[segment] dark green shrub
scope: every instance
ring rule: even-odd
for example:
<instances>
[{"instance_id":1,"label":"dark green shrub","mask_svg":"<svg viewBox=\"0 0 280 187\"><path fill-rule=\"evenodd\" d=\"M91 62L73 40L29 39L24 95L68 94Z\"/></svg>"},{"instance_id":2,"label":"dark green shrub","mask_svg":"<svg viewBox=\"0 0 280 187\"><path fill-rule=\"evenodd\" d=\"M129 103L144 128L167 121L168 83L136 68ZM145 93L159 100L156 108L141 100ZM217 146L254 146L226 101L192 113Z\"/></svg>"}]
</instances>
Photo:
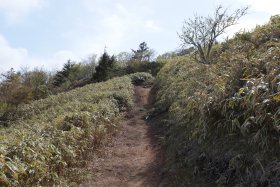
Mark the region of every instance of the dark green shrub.
<instances>
[{"instance_id":1,"label":"dark green shrub","mask_svg":"<svg viewBox=\"0 0 280 187\"><path fill-rule=\"evenodd\" d=\"M144 72L139 72L137 73L136 73L128 75L131 79L133 84L138 85L149 85L153 84L154 78L151 74Z\"/></svg>"},{"instance_id":2,"label":"dark green shrub","mask_svg":"<svg viewBox=\"0 0 280 187\"><path fill-rule=\"evenodd\" d=\"M107 53L108 52L104 52L104 53L100 58L98 65L95 70L96 71L93 77L93 80L100 82L101 81L105 81L110 79L114 77L114 72L116 65L116 61L114 56L110 57Z\"/></svg>"}]
</instances>

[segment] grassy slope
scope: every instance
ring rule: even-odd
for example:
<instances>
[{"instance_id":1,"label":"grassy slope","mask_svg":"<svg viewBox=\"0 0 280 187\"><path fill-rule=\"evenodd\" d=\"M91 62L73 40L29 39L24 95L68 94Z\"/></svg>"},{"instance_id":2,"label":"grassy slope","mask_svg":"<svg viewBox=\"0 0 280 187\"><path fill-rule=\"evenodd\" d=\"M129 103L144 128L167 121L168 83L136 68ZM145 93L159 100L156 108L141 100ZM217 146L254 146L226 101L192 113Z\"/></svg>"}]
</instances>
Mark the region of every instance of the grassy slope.
<instances>
[{"instance_id":1,"label":"grassy slope","mask_svg":"<svg viewBox=\"0 0 280 187\"><path fill-rule=\"evenodd\" d=\"M54 184L59 185L65 185L66 179L77 180L77 176L81 174L79 168L85 165L86 160L95 148L104 142L111 131L117 127L124 111L129 110L133 104L133 87L131 78L126 77L117 78L101 83L94 84L56 95L43 100L39 100L27 105L21 106L16 113L10 116L11 120L8 128L0 128L0 186L14 186L49 185Z\"/></svg>"},{"instance_id":2,"label":"grassy slope","mask_svg":"<svg viewBox=\"0 0 280 187\"><path fill-rule=\"evenodd\" d=\"M252 33L248 32L237 34L235 38L222 44L216 45L213 53L216 63L210 66L196 63L189 57L180 57L172 59L160 72L157 77L156 84L158 90L156 106L157 112L166 112L169 116L161 123L165 130L165 141L167 148L167 166L174 175L176 185L182 184L187 186L190 181L201 180L201 175L205 179L204 183L225 185L280 186L280 148L279 144L280 110L280 66L280 17L276 16L271 19L269 24L256 28Z\"/></svg>"}]
</instances>

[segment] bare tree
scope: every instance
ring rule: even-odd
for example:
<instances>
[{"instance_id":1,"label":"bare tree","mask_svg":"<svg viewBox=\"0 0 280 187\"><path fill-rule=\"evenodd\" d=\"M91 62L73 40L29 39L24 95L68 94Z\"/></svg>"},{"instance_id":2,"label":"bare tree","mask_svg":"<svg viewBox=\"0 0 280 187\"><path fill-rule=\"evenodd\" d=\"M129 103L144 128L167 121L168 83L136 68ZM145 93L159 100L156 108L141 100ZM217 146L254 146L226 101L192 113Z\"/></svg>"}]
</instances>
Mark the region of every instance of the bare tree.
<instances>
[{"instance_id":1,"label":"bare tree","mask_svg":"<svg viewBox=\"0 0 280 187\"><path fill-rule=\"evenodd\" d=\"M120 52L117 56L116 54L116 58L117 62L123 66L126 66L127 64L131 59L133 55L132 53L128 52Z\"/></svg>"},{"instance_id":2,"label":"bare tree","mask_svg":"<svg viewBox=\"0 0 280 187\"><path fill-rule=\"evenodd\" d=\"M212 47L216 40L220 35L224 34L227 28L233 25L237 24L238 20L243 16L247 14L248 7L237 9L232 13L228 13L228 10L223 8L221 5L217 7L213 16L202 17L202 16L195 15L193 19L189 19L184 21L184 26L183 24L182 32L179 36L181 40L184 48L190 46L195 48L199 57L195 59L202 63L206 64L210 64L212 63L210 55Z\"/></svg>"}]
</instances>

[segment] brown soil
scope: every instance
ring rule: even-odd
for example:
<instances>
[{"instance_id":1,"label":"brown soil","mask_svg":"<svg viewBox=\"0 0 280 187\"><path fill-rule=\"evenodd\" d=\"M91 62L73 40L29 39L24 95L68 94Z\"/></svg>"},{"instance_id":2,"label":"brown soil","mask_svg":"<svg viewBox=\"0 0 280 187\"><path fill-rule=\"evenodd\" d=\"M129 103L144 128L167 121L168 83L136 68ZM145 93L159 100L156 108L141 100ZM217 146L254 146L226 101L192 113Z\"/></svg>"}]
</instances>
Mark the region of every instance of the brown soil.
<instances>
[{"instance_id":1,"label":"brown soil","mask_svg":"<svg viewBox=\"0 0 280 187\"><path fill-rule=\"evenodd\" d=\"M159 142L151 124L147 120L149 111L151 108L150 95L151 88L146 88L139 86L135 86L135 108L128 114L127 118L124 122L121 130L113 139L111 144L105 148L105 152L93 161L92 169L91 169L94 174L93 179L87 184L80 185L86 187L138 187L153 187L164 186L162 182L161 170L163 158L162 152L160 148Z\"/></svg>"}]
</instances>

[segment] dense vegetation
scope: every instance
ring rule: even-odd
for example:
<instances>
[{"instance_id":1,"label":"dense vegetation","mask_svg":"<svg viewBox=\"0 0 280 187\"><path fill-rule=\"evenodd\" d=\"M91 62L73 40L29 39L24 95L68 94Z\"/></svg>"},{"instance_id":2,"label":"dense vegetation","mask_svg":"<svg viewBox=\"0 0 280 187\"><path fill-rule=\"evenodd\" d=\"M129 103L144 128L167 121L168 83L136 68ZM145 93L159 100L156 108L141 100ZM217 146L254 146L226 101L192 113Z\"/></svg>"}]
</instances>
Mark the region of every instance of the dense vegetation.
<instances>
[{"instance_id":1,"label":"dense vegetation","mask_svg":"<svg viewBox=\"0 0 280 187\"><path fill-rule=\"evenodd\" d=\"M156 80L157 95L156 102L156 112L165 114L166 118L161 123L165 136L164 140L167 151L167 167L174 177L172 181L177 186L191 186L192 182L205 186L214 185L237 186L280 186L280 151L280 133L279 129L280 125L280 28L280 16L274 16L267 25L257 26L253 32L239 32L234 38L213 46L211 57L213 64L209 65L196 62L193 57L194 54L172 58L162 69L159 73Z\"/></svg>"},{"instance_id":2,"label":"dense vegetation","mask_svg":"<svg viewBox=\"0 0 280 187\"><path fill-rule=\"evenodd\" d=\"M29 71L28 70L16 71L13 69L7 72L1 74L0 80L0 125L5 119L5 112L13 110L19 105L23 103L29 103L34 100L42 99L54 94L73 89L74 88L83 86L91 82L92 75L94 72L95 65L94 61L91 61L83 63L77 63L70 61L68 61L61 70L55 73L48 72L42 69L37 68L33 70Z\"/></svg>"},{"instance_id":3,"label":"dense vegetation","mask_svg":"<svg viewBox=\"0 0 280 187\"><path fill-rule=\"evenodd\" d=\"M35 100L42 99L52 95L71 90L75 88L84 86L88 84L104 81L117 77L138 72L147 72L156 75L162 66L163 64L160 62L153 61L153 50L150 49L145 42L142 42L137 50L132 50L132 53L123 52L116 56L110 55L105 51L97 61L95 55L81 62L77 62L69 60L63 65L62 69L55 72L50 72L37 68L31 71L27 69L20 71L16 71L13 69L7 72L1 74L0 79L0 125L5 124L6 118L6 114L16 109L18 105L25 103L29 103Z\"/></svg>"},{"instance_id":4,"label":"dense vegetation","mask_svg":"<svg viewBox=\"0 0 280 187\"><path fill-rule=\"evenodd\" d=\"M67 179L77 182L82 175L80 168L85 166L86 162L95 149L101 144L106 143L109 135L119 126L119 122L123 115L123 113L131 108L133 104L133 91L132 80L138 82L140 81L149 82L151 77L148 73L138 73L133 75L113 79L106 82L93 84L67 92L54 95L42 100L38 100L28 104L18 106L17 110L11 113L8 117L7 128L0 128L0 186L33 186L41 185L45 186L50 185L66 185Z\"/></svg>"},{"instance_id":5,"label":"dense vegetation","mask_svg":"<svg viewBox=\"0 0 280 187\"><path fill-rule=\"evenodd\" d=\"M70 182L75 187L83 175L83 168L96 149L107 142L110 136L120 125L120 121L125 113L133 107L133 85L153 85L156 92L155 105L153 112L163 133L163 142L166 149L165 169L171 174L170 185L179 186L247 186L280 186L280 16L273 16L267 25L257 27L251 32L241 31L232 38L222 42L217 42L217 37L222 35L227 28L237 23L239 19L247 13L247 7L239 9L230 14L219 5L213 17L196 16L192 19L185 21L180 38L186 48L179 51L169 52L154 58L154 52L144 41L134 50L111 56L105 51L97 61L95 55L82 63L69 60L61 70L52 73L39 69L17 72L12 69L1 76L0 87L0 186L49 186L56 185L67 186Z\"/></svg>"}]
</instances>

